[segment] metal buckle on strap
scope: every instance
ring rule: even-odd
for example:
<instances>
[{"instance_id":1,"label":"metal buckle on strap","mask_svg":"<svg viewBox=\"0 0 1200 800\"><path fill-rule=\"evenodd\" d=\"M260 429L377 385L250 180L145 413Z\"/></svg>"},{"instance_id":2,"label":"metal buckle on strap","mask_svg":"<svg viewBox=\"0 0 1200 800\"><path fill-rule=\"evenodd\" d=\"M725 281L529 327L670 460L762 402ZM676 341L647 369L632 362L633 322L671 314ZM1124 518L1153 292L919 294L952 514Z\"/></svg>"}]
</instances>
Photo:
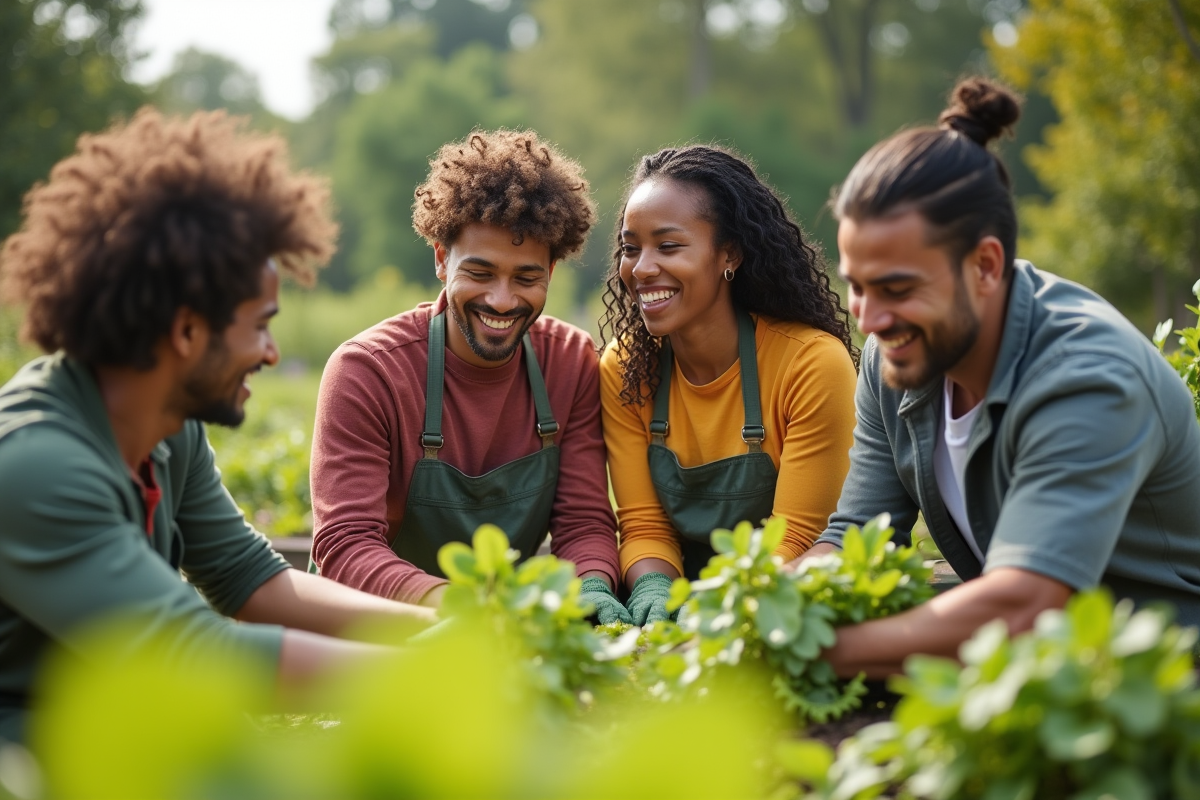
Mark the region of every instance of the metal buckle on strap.
<instances>
[{"instance_id":1,"label":"metal buckle on strap","mask_svg":"<svg viewBox=\"0 0 1200 800\"><path fill-rule=\"evenodd\" d=\"M542 445L543 449L553 446L553 441L555 434L559 431L559 426L556 420L545 424L540 422L536 424L536 429L538 434L542 440Z\"/></svg>"},{"instance_id":2,"label":"metal buckle on strap","mask_svg":"<svg viewBox=\"0 0 1200 800\"><path fill-rule=\"evenodd\" d=\"M665 446L665 438L669 432L669 421L652 420L649 427L651 434L651 440L653 444Z\"/></svg>"},{"instance_id":3,"label":"metal buckle on strap","mask_svg":"<svg viewBox=\"0 0 1200 800\"><path fill-rule=\"evenodd\" d=\"M761 425L747 425L742 428L742 436L743 440L748 446L750 452L762 452L761 445L765 438L765 428Z\"/></svg>"},{"instance_id":4,"label":"metal buckle on strap","mask_svg":"<svg viewBox=\"0 0 1200 800\"><path fill-rule=\"evenodd\" d=\"M425 458L438 459L438 451L444 444L444 437L439 434L422 433L421 442L424 449Z\"/></svg>"}]
</instances>

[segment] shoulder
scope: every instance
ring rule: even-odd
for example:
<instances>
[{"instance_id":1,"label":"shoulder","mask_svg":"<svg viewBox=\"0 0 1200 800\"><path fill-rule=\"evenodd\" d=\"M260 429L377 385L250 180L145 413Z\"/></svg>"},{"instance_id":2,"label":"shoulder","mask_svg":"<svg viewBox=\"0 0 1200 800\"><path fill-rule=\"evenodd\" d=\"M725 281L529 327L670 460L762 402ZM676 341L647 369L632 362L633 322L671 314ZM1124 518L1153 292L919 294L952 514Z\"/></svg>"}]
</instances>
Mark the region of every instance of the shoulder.
<instances>
[{"instance_id":1,"label":"shoulder","mask_svg":"<svg viewBox=\"0 0 1200 800\"><path fill-rule=\"evenodd\" d=\"M85 436L49 419L25 425L0 437L0 502L9 516L48 497L58 498L77 497L107 493L118 485L119 476Z\"/></svg>"},{"instance_id":2,"label":"shoulder","mask_svg":"<svg viewBox=\"0 0 1200 800\"><path fill-rule=\"evenodd\" d=\"M339 350L355 350L373 355L405 348L412 345L420 345L423 351L428 340L431 303L422 303L415 308L384 320L361 332L346 342Z\"/></svg>"},{"instance_id":3,"label":"shoulder","mask_svg":"<svg viewBox=\"0 0 1200 800\"><path fill-rule=\"evenodd\" d=\"M1014 331L1022 340L1011 343L1014 349L1021 348L1018 386L1027 388L1031 385L1047 387L1056 394L1106 385L1120 385L1127 391L1147 391L1160 401L1176 396L1182 405L1188 399L1186 390L1177 375L1149 340L1113 306L1088 288L1035 268L1027 262L1018 262L1014 279L1014 301L1028 297L1028 322Z\"/></svg>"},{"instance_id":4,"label":"shoulder","mask_svg":"<svg viewBox=\"0 0 1200 800\"><path fill-rule=\"evenodd\" d=\"M596 351L595 341L586 331L572 324L548 315L543 315L537 319L529 331L532 339L548 351L577 354L585 353L594 358Z\"/></svg>"},{"instance_id":5,"label":"shoulder","mask_svg":"<svg viewBox=\"0 0 1200 800\"><path fill-rule=\"evenodd\" d=\"M812 366L843 371L848 368L853 374L853 362L844 344L833 335L802 322L782 320L760 315L756 326L760 360L776 360L782 366L802 369Z\"/></svg>"}]
</instances>

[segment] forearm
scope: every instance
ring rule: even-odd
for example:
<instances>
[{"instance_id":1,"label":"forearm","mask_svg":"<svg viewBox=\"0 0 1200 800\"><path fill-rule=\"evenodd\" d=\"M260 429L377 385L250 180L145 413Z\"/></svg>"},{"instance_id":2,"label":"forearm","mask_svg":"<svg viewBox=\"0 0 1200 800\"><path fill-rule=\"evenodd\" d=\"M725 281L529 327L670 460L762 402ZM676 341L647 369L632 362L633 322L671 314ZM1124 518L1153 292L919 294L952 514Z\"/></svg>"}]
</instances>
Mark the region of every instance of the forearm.
<instances>
[{"instance_id":1,"label":"forearm","mask_svg":"<svg viewBox=\"0 0 1200 800\"><path fill-rule=\"evenodd\" d=\"M982 625L995 619L1004 619L1012 635L1028 630L1042 610L1064 607L1072 589L1063 584L1035 573L1017 569L997 569L897 616L839 629L837 642L823 654L841 677L851 677L863 671L869 678L880 678L901 672L904 660L910 655L919 654L956 658L960 646Z\"/></svg>"},{"instance_id":2,"label":"forearm","mask_svg":"<svg viewBox=\"0 0 1200 800\"><path fill-rule=\"evenodd\" d=\"M329 636L342 636L351 628L367 624L385 625L404 637L427 627L437 620L433 610L381 598L352 589L325 578L295 570L286 570L269 579L256 590L236 616L240 621L270 623Z\"/></svg>"},{"instance_id":3,"label":"forearm","mask_svg":"<svg viewBox=\"0 0 1200 800\"><path fill-rule=\"evenodd\" d=\"M368 660L382 658L394 652L391 648L357 642L347 641L301 630L290 629L284 633L277 676L280 692L287 705L291 705L290 692L306 689L313 679L334 670L350 667Z\"/></svg>"}]
</instances>

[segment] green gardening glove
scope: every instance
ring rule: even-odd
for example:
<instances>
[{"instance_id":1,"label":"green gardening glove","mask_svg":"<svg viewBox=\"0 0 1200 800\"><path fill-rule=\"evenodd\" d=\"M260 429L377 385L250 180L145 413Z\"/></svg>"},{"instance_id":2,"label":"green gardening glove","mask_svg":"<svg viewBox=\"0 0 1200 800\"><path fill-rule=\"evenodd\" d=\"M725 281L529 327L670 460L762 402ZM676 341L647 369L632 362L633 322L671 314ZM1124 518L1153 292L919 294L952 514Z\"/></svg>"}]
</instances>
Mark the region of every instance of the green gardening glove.
<instances>
[{"instance_id":1,"label":"green gardening glove","mask_svg":"<svg viewBox=\"0 0 1200 800\"><path fill-rule=\"evenodd\" d=\"M673 580L664 574L657 572L650 572L641 576L634 582L626 605L633 619L633 624L643 626L651 622L668 620L671 615L666 608Z\"/></svg>"},{"instance_id":2,"label":"green gardening glove","mask_svg":"<svg viewBox=\"0 0 1200 800\"><path fill-rule=\"evenodd\" d=\"M592 576L582 580L581 586L580 601L585 604L591 604L594 610L592 614L600 625L616 622L632 624L631 614L620 602L603 579Z\"/></svg>"}]
</instances>

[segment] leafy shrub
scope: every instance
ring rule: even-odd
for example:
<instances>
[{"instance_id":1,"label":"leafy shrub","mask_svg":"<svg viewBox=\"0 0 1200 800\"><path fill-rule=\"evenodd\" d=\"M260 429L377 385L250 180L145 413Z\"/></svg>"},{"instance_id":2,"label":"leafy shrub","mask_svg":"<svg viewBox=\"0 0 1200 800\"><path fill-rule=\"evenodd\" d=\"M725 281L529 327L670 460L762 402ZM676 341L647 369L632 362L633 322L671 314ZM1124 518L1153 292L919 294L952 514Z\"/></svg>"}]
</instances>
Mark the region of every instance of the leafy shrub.
<instances>
[{"instance_id":1,"label":"leafy shrub","mask_svg":"<svg viewBox=\"0 0 1200 800\"><path fill-rule=\"evenodd\" d=\"M440 613L454 621L463 618L480 622L519 647L521 662L530 669L533 686L568 709L589 708L597 694L624 684L629 657L637 643L639 631L631 628L614 638L593 629L585 620L593 609L579 600L581 580L576 577L574 565L550 555L533 557L514 567L520 552L508 548L508 539L499 528L484 524L474 534L471 547L455 541L440 548L437 562L451 582L444 596Z\"/></svg>"},{"instance_id":2,"label":"leafy shrub","mask_svg":"<svg viewBox=\"0 0 1200 800\"><path fill-rule=\"evenodd\" d=\"M1198 421L1200 418L1200 306L1186 306L1190 311L1198 315L1198 322L1196 326L1179 329L1174 331L1179 337L1179 349L1167 354L1164 349L1166 340L1171 331L1173 320L1169 319L1159 324L1156 329L1153 340L1156 345L1175 369L1192 392ZM1200 280L1191 288L1200 303Z\"/></svg>"},{"instance_id":3,"label":"leafy shrub","mask_svg":"<svg viewBox=\"0 0 1200 800\"><path fill-rule=\"evenodd\" d=\"M906 663L906 676L892 681L902 698L891 721L866 728L843 745L821 796L848 799L873 798L890 785L903 798L985 798L991 800L1046 798L1146 800L1172 798L1190 800L1200 799L1200 692L1195 687L1191 650L1197 639L1196 629L1171 626L1167 612L1152 608L1135 611L1128 599L1115 605L1105 589L1076 594L1064 611L1050 610L1040 615L1033 630L1011 639L1001 619L984 625L959 651L962 662L915 656Z\"/></svg>"},{"instance_id":4,"label":"leafy shrub","mask_svg":"<svg viewBox=\"0 0 1200 800\"><path fill-rule=\"evenodd\" d=\"M247 424L236 430L213 426L207 429L225 485L246 516L257 529L271 535L286 535L308 533L312 527L309 469L310 449L308 431L312 429L299 415L286 409L273 409L258 415L249 415Z\"/></svg>"},{"instance_id":5,"label":"leafy shrub","mask_svg":"<svg viewBox=\"0 0 1200 800\"><path fill-rule=\"evenodd\" d=\"M680 636L666 627L653 633L663 641L649 651L657 657L647 661L662 681L655 691L663 695L697 680L705 668L738 664L744 659L765 662L773 672L772 683L778 698L801 718L822 722L858 707L865 691L861 676L846 683L837 679L829 663L819 658L822 649L834 645L836 627L894 614L927 600L933 593L927 583L930 573L914 547L896 548L887 515L880 515L861 530L853 526L845 534L842 552L804 561L796 572L785 571L781 558L772 555L787 529L783 518L773 518L757 531L744 522L733 531L717 530L711 536L716 553L695 582L680 579L672 586L672 607L681 608L680 629L693 638L693 646L678 650Z\"/></svg>"}]
</instances>

